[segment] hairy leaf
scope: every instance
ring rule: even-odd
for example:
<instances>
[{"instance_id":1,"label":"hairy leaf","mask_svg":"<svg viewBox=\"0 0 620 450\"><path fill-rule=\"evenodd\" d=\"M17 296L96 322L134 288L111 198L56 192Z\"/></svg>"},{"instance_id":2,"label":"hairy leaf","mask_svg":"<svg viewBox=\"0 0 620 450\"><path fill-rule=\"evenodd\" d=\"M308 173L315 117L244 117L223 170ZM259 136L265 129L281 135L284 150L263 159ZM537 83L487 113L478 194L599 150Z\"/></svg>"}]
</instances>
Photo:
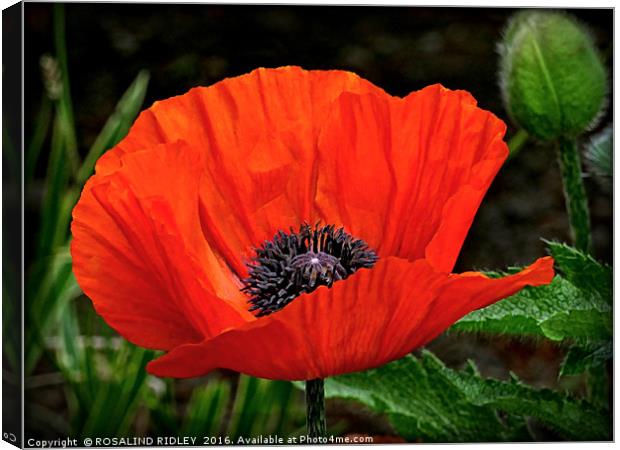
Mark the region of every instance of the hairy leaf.
<instances>
[{"instance_id":1,"label":"hairy leaf","mask_svg":"<svg viewBox=\"0 0 620 450\"><path fill-rule=\"evenodd\" d=\"M563 244L548 242L550 251L563 275L557 275L549 285L526 288L509 298L483 309L472 312L456 323L451 329L457 331L492 333L501 333L511 335L527 335L545 337L556 341L571 339L584 342L609 340L612 335L612 273L609 267L599 263L590 256Z\"/></svg>"},{"instance_id":2,"label":"hairy leaf","mask_svg":"<svg viewBox=\"0 0 620 450\"><path fill-rule=\"evenodd\" d=\"M575 345L570 348L567 354L560 370L560 376L569 375L577 375L585 372L589 369L603 366L613 355L612 342L609 341L601 344L592 344L584 346Z\"/></svg>"},{"instance_id":3,"label":"hairy leaf","mask_svg":"<svg viewBox=\"0 0 620 450\"><path fill-rule=\"evenodd\" d=\"M558 266L566 279L589 296L598 297L604 300L610 305L612 302L613 291L612 278L612 270L609 266L597 262L593 257L565 244L546 241L551 254L554 258Z\"/></svg>"},{"instance_id":4,"label":"hairy leaf","mask_svg":"<svg viewBox=\"0 0 620 450\"><path fill-rule=\"evenodd\" d=\"M531 335L545 337L554 340L569 338L586 340L590 339L605 340L612 336L611 306L601 299L584 296L582 292L569 282L557 275L551 284L534 288L529 287L502 301L483 309L472 312L456 323L451 329L457 331L497 333L512 335Z\"/></svg>"},{"instance_id":5,"label":"hairy leaf","mask_svg":"<svg viewBox=\"0 0 620 450\"><path fill-rule=\"evenodd\" d=\"M536 390L513 379L508 382L481 378L473 366L461 371L455 371L444 366L442 362L429 352L425 351L420 358L409 356L374 370L335 377L326 381L326 393L328 397L342 397L356 400L376 411L387 414L397 431L408 440L421 440L429 442L477 442L523 440L531 440L526 425L526 418L531 417L570 440L595 440L608 439L610 434L609 419L605 412L587 403L550 390Z\"/></svg>"}]
</instances>

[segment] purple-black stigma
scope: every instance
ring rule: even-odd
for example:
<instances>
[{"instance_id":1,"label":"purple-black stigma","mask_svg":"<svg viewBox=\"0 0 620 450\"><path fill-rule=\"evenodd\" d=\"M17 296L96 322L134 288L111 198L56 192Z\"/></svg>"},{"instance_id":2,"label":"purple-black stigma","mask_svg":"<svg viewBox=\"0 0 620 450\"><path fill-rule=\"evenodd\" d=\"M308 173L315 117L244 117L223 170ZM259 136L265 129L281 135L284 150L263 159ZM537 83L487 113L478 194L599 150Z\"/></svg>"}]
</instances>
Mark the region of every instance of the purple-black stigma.
<instances>
[{"instance_id":1,"label":"purple-black stigma","mask_svg":"<svg viewBox=\"0 0 620 450\"><path fill-rule=\"evenodd\" d=\"M312 292L320 286L331 287L334 282L345 279L361 268L372 268L378 259L377 254L362 240L355 238L341 228L336 229L334 225L314 226L303 224L296 233L291 227L289 234L279 230L271 241L265 241L261 247L255 249L256 255L248 265L249 277L243 280L244 284L242 291L250 295L250 311L257 311L256 317L270 314L281 309L301 294Z\"/></svg>"}]
</instances>

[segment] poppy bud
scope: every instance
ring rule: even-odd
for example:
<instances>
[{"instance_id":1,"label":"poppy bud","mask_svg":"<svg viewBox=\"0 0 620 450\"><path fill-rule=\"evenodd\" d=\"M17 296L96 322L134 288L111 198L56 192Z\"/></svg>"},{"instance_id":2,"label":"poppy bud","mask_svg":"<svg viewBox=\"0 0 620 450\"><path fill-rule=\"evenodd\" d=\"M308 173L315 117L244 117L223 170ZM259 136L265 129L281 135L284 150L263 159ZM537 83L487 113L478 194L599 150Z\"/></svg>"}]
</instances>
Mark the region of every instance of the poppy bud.
<instances>
[{"instance_id":1,"label":"poppy bud","mask_svg":"<svg viewBox=\"0 0 620 450\"><path fill-rule=\"evenodd\" d=\"M531 135L543 140L552 140L561 136L576 137L592 125L604 105L607 88L607 79L604 66L589 34L576 20L566 14L555 12L527 11L516 15L507 26L503 41L500 45L500 82L505 105L512 118Z\"/></svg>"}]
</instances>

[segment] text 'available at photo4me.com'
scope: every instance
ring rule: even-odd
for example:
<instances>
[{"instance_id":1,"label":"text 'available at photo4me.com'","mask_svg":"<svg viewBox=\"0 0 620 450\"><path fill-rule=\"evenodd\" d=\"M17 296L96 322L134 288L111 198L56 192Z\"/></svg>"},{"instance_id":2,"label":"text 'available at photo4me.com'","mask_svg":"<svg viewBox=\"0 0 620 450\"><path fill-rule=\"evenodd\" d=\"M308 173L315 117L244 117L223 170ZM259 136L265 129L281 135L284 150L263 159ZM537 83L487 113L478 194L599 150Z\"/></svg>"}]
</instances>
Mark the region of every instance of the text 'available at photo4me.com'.
<instances>
[{"instance_id":1,"label":"text 'available at photo4me.com'","mask_svg":"<svg viewBox=\"0 0 620 450\"><path fill-rule=\"evenodd\" d=\"M93 447L136 447L157 446L161 447L170 446L199 446L222 445L283 445L300 444L304 445L323 444L372 444L374 439L370 436L336 436L332 435L317 437L306 435L284 437L276 435L259 436L234 438L227 436L193 436L121 437L105 438L101 437L80 439L72 438L49 440L43 440L32 438L26 440L26 447L48 448Z\"/></svg>"}]
</instances>

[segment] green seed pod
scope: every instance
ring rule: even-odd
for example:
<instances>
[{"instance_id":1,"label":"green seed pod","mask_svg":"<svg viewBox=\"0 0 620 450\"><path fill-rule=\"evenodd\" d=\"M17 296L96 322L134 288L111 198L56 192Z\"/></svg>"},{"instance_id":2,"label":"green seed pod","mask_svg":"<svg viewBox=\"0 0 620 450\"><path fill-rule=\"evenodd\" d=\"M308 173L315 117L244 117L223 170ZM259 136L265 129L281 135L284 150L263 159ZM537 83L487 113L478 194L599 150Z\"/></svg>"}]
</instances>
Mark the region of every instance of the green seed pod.
<instances>
[{"instance_id":1,"label":"green seed pod","mask_svg":"<svg viewBox=\"0 0 620 450\"><path fill-rule=\"evenodd\" d=\"M575 137L591 127L604 107L607 90L607 78L605 68L589 34L575 19L561 12L525 11L515 15L506 28L504 38L499 47L501 59L500 64L500 82L505 105L512 118L530 134L542 140L552 140L562 136Z\"/></svg>"}]
</instances>

